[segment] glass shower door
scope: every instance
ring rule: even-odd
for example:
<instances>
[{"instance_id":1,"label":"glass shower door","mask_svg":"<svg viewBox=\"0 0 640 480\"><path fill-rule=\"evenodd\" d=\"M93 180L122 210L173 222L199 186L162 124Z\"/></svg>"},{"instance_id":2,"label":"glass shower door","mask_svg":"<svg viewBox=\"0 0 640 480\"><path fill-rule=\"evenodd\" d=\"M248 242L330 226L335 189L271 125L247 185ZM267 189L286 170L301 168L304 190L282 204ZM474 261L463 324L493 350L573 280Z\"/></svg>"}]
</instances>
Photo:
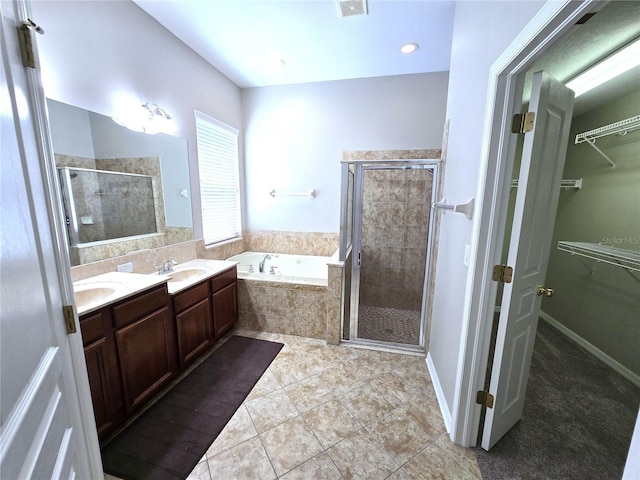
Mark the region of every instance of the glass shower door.
<instances>
[{"instance_id":1,"label":"glass shower door","mask_svg":"<svg viewBox=\"0 0 640 480\"><path fill-rule=\"evenodd\" d=\"M376 165L362 167L357 198L354 243L354 285L351 304L352 316L358 318L351 327L351 339L363 343L391 344L413 348L424 348L424 318L425 274L427 270L430 239L435 170L435 165Z\"/></svg>"}]
</instances>

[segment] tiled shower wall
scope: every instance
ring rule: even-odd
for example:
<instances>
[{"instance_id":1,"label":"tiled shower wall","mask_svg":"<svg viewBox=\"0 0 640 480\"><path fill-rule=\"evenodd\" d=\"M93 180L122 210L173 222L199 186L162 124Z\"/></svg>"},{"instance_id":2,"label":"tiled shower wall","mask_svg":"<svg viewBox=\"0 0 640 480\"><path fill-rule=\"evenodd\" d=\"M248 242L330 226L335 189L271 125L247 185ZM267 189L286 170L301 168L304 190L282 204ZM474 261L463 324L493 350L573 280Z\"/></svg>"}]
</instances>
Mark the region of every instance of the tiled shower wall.
<instances>
[{"instance_id":1,"label":"tiled shower wall","mask_svg":"<svg viewBox=\"0 0 640 480\"><path fill-rule=\"evenodd\" d=\"M56 154L56 166L63 166L124 172L148 175L153 178L153 202L148 197L150 209L154 204L158 234L110 243L69 248L73 266L96 262L146 249L153 249L177 243L193 240L193 229L184 227L167 227L165 222L164 205L160 164L158 157L105 159L95 159ZM103 221L98 221L103 214L96 211L87 209L88 216L94 218L94 225L86 225L82 227L96 229L97 225L103 225ZM136 216L137 221L139 206L135 201L135 208L131 210ZM81 241L91 241L81 236ZM122 215L131 215L131 212L126 212ZM99 202L101 197L97 197Z\"/></svg>"},{"instance_id":2,"label":"tiled shower wall","mask_svg":"<svg viewBox=\"0 0 640 480\"><path fill-rule=\"evenodd\" d=\"M98 170L103 170L146 175L151 177L150 181L144 180L131 182L127 181L120 181L120 176L114 176L107 181L101 181L102 204L105 229L110 238L124 237L157 231L163 233L165 226L164 203L161 176L160 158L156 157L134 158L96 159L96 166Z\"/></svg>"},{"instance_id":3,"label":"tiled shower wall","mask_svg":"<svg viewBox=\"0 0 640 480\"><path fill-rule=\"evenodd\" d=\"M394 308L408 310L421 310L426 257L426 252L431 204L431 191L433 183L433 174L431 170L421 169L391 169L387 170L365 170L362 223L362 257L360 286L360 301L363 305Z\"/></svg>"}]
</instances>

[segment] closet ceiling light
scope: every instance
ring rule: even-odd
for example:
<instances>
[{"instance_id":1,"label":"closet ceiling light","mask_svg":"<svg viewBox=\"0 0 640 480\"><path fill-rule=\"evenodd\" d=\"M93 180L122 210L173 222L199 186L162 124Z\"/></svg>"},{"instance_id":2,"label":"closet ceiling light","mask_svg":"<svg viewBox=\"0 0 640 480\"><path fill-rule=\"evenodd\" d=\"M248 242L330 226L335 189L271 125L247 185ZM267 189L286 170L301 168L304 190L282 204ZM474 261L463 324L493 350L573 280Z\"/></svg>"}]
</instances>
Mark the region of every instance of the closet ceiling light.
<instances>
[{"instance_id":1,"label":"closet ceiling light","mask_svg":"<svg viewBox=\"0 0 640 480\"><path fill-rule=\"evenodd\" d=\"M618 76L636 66L640 65L640 37L625 47L588 70L566 83L566 86L574 91L577 97Z\"/></svg>"},{"instance_id":2,"label":"closet ceiling light","mask_svg":"<svg viewBox=\"0 0 640 480\"><path fill-rule=\"evenodd\" d=\"M416 43L410 43L403 45L400 50L403 54L407 54L414 53L419 47L420 46Z\"/></svg>"}]
</instances>

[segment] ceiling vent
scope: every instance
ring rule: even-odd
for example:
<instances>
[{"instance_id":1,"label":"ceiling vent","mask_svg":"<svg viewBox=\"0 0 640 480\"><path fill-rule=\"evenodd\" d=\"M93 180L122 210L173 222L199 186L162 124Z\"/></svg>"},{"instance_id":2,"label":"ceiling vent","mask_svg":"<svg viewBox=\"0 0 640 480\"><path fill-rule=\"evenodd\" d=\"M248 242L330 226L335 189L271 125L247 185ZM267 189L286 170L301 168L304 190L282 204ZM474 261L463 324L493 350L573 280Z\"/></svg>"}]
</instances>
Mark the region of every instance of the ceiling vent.
<instances>
[{"instance_id":1,"label":"ceiling vent","mask_svg":"<svg viewBox=\"0 0 640 480\"><path fill-rule=\"evenodd\" d=\"M341 17L344 17L360 15L367 15L367 7L366 0L338 0L338 5Z\"/></svg>"}]
</instances>

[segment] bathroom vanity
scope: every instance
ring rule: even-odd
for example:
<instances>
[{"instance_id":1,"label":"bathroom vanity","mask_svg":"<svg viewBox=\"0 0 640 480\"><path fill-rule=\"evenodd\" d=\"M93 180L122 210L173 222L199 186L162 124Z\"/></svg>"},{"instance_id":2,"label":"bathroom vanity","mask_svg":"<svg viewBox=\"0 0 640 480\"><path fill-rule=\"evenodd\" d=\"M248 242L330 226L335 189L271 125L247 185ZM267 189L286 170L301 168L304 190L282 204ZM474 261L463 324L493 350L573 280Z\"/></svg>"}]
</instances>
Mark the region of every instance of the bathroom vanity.
<instances>
[{"instance_id":1,"label":"bathroom vanity","mask_svg":"<svg viewBox=\"0 0 640 480\"><path fill-rule=\"evenodd\" d=\"M78 282L76 293L86 362L99 439L104 440L145 404L202 355L223 335L232 328L238 317L236 263L210 260L194 260L184 263L166 275L145 275L114 272Z\"/></svg>"}]
</instances>

